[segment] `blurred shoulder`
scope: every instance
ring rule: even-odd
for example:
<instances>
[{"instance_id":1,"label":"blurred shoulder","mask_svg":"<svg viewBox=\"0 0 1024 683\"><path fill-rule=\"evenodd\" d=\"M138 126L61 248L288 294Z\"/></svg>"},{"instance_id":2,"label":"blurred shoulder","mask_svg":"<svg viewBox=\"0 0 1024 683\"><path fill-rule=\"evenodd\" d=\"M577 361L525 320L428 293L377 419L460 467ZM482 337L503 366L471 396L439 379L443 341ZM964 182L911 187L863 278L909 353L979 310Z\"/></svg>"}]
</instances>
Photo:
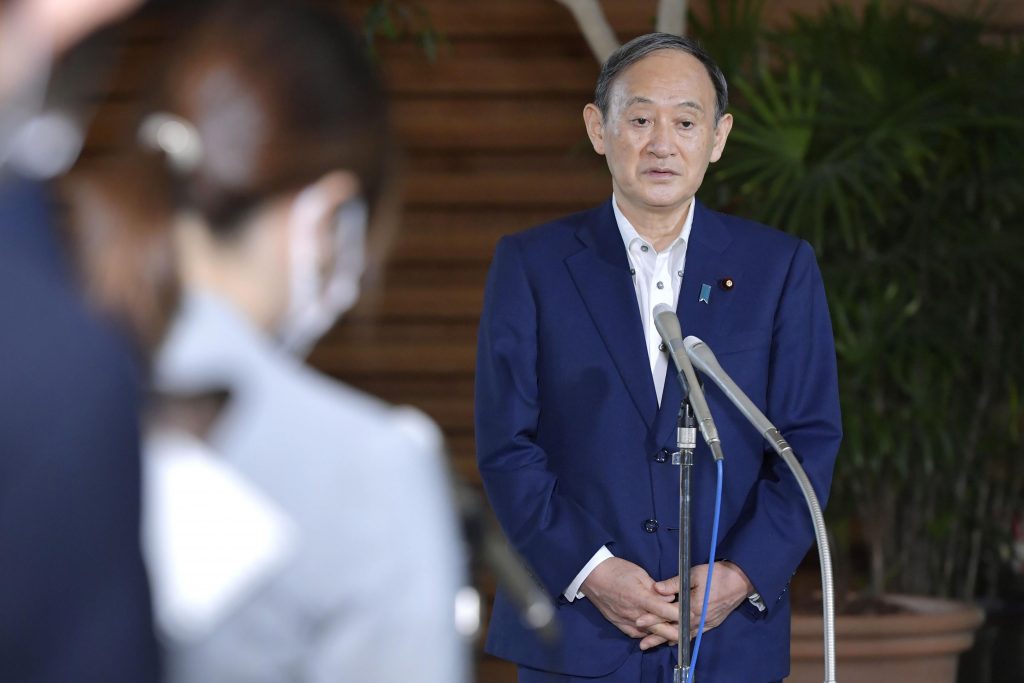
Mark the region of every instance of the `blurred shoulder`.
<instances>
[{"instance_id":1,"label":"blurred shoulder","mask_svg":"<svg viewBox=\"0 0 1024 683\"><path fill-rule=\"evenodd\" d=\"M38 417L66 430L75 423L104 424L104 420L124 416L129 425L134 420L141 394L142 366L138 350L125 332L92 311L82 296L46 264L8 252L0 255L0 322L5 330L0 336L0 354L5 360L0 366L0 402L8 416L22 412L27 419ZM7 425L25 424L12 419Z\"/></svg>"},{"instance_id":2,"label":"blurred shoulder","mask_svg":"<svg viewBox=\"0 0 1024 683\"><path fill-rule=\"evenodd\" d=\"M340 455L355 447L363 454L380 454L385 459L377 465L378 469L390 467L384 462L400 462L411 458L429 458L443 450L443 439L439 427L427 416L413 407L393 404L342 382L315 369L303 366L301 372L295 374L295 413L305 424L305 429L327 437L324 444Z\"/></svg>"}]
</instances>

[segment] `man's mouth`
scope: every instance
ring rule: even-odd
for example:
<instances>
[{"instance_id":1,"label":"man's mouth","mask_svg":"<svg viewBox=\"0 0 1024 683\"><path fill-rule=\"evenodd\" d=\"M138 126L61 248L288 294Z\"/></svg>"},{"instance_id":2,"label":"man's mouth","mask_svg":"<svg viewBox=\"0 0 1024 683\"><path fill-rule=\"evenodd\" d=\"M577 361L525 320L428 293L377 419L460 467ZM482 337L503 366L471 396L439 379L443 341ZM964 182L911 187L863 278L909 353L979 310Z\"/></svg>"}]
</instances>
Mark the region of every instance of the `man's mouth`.
<instances>
[{"instance_id":1,"label":"man's mouth","mask_svg":"<svg viewBox=\"0 0 1024 683\"><path fill-rule=\"evenodd\" d=\"M644 171L644 174L655 178L670 178L679 175L679 173L670 169L664 169L652 168Z\"/></svg>"}]
</instances>

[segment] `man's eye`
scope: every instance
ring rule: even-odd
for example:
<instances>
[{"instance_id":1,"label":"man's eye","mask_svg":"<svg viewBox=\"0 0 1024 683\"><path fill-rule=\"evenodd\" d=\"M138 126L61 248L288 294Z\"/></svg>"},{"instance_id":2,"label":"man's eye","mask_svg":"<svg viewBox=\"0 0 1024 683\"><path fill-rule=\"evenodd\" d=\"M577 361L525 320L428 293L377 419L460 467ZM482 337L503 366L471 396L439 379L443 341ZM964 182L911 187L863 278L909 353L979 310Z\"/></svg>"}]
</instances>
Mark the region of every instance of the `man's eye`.
<instances>
[{"instance_id":1,"label":"man's eye","mask_svg":"<svg viewBox=\"0 0 1024 683\"><path fill-rule=\"evenodd\" d=\"M646 118L642 117L638 117L633 119L634 124L641 126L645 126L649 124L650 120Z\"/></svg>"},{"instance_id":2,"label":"man's eye","mask_svg":"<svg viewBox=\"0 0 1024 683\"><path fill-rule=\"evenodd\" d=\"M687 130L693 128L695 124L691 121L687 120L684 120L679 122L680 127Z\"/></svg>"}]
</instances>

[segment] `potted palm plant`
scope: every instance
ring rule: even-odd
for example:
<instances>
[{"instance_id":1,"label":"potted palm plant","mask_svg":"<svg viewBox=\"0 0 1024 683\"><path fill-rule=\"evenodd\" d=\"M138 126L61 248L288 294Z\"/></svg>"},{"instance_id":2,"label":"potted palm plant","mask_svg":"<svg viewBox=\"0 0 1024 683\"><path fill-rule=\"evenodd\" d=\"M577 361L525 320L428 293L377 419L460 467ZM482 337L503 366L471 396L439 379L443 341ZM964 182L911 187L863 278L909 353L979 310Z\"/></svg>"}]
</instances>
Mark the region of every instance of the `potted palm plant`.
<instances>
[{"instance_id":1,"label":"potted palm plant","mask_svg":"<svg viewBox=\"0 0 1024 683\"><path fill-rule=\"evenodd\" d=\"M861 13L836 5L812 18L796 17L782 30L768 35L754 30L759 3L738 0L696 30L732 70L735 125L727 153L706 182L703 199L711 205L759 218L807 239L817 251L829 295L839 366L845 437L837 465L828 515L841 568L863 550L863 574L845 572L841 584L872 598L859 604L889 607L900 635L858 648L854 632L882 627L842 616L838 623L841 680L954 680L957 652L967 648L982 615L971 601L995 587L1005 541L1024 498L1024 408L1024 317L1019 289L1024 277L1024 60L1020 39L990 33L983 17L952 16L933 9L871 1ZM940 640L951 647L942 666L931 653L923 658L927 673L861 673L862 655L884 653L904 639L912 611L933 610L923 622L930 634L929 654ZM794 622L794 675L791 680L820 680L821 634L816 618ZM968 601L967 605L924 601L920 596ZM809 678L802 678L800 656L810 656ZM800 630L811 630L809 645L801 645ZM906 664L904 654L888 663Z\"/></svg>"}]
</instances>

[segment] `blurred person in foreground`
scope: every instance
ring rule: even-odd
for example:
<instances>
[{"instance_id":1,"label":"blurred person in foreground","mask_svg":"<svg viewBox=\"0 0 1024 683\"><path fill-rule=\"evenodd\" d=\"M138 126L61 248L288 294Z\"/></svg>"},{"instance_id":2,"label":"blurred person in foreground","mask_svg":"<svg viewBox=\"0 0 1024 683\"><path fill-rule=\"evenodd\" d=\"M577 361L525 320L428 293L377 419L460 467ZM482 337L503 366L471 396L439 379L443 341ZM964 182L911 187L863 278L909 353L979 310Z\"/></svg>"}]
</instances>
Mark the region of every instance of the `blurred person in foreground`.
<instances>
[{"instance_id":1,"label":"blurred person in foreground","mask_svg":"<svg viewBox=\"0 0 1024 683\"><path fill-rule=\"evenodd\" d=\"M558 605L564 645L547 649L524 630L504 594L497 595L487 650L518 663L520 683L587 681L665 683L673 679L678 629L679 470L671 464L682 391L653 319L659 303L676 310L684 334L700 336L717 354L723 366L792 444L821 500L825 500L841 435L834 347L823 286L811 245L779 231L709 210L694 198L709 165L721 157L732 125L724 76L711 57L691 39L650 33L620 47L603 65L592 102L584 107L584 123L595 151L607 158L613 195L601 206L501 240L491 266L480 329L476 397L477 448L482 479L500 522ZM798 485L786 466L716 388L706 391L726 453L720 541L715 551L707 621L694 680L718 683L762 683L784 679L789 669L789 580L813 540L813 530ZM701 441L694 457L692 568L691 613L683 631L695 637L705 592L716 479L708 447Z\"/></svg>"},{"instance_id":2,"label":"blurred person in foreground","mask_svg":"<svg viewBox=\"0 0 1024 683\"><path fill-rule=\"evenodd\" d=\"M22 0L0 4L0 679L21 682L141 682L157 680L158 654L151 621L150 600L139 540L140 511L139 422L142 391L142 354L137 341L90 306L73 265L74 258L55 219L48 181L75 159L82 132L43 111L53 63L95 28L132 8L136 0ZM45 118L68 136L39 135ZM62 150L50 145L56 137L69 142Z\"/></svg>"},{"instance_id":3,"label":"blurred person in foreground","mask_svg":"<svg viewBox=\"0 0 1024 683\"><path fill-rule=\"evenodd\" d=\"M220 474L200 475L193 491L180 492L176 515L201 513L194 533L182 533L183 542L206 536L207 554L193 545L190 559L175 554L175 546L152 554L158 617L167 637L167 668L170 681L319 681L460 683L466 675L463 642L455 627L454 603L465 569L436 426L415 410L392 407L315 371L302 360L311 347L357 299L366 264L373 262L381 232L379 216L391 209L393 143L383 91L361 45L337 17L310 4L280 0L231 0L214 4L177 37L148 115L139 126L140 153L100 186L102 199L92 201L127 227L171 222L183 290L181 309L155 358L156 391L179 402L221 390L229 396L223 408L198 431L206 450L167 429L154 435L151 457L155 462L188 451L218 462ZM236 575L220 584L210 606L193 603L193 612L162 603L169 562L199 567L230 543L236 548L199 575L238 565ZM198 489L224 474L239 476L226 496L206 496Z\"/></svg>"}]
</instances>

